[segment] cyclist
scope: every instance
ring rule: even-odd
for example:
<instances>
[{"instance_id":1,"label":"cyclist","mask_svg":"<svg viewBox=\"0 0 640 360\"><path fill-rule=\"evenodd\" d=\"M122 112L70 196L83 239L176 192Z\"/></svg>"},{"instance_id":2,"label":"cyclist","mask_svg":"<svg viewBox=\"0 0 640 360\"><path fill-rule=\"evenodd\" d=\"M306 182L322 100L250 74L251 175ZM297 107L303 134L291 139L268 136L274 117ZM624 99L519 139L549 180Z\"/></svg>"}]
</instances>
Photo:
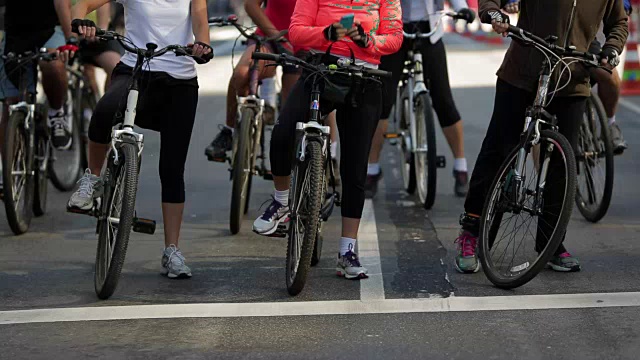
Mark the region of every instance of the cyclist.
<instances>
[{"instance_id":1,"label":"cyclist","mask_svg":"<svg viewBox=\"0 0 640 360\"><path fill-rule=\"evenodd\" d=\"M453 175L455 179L454 186L455 195L462 197L466 195L468 182L467 163L464 153L464 142L463 123L452 96L449 80L446 57L446 53L442 38L444 31L443 25L439 23L437 32L429 39L420 42L421 51L425 64L425 78L429 80L433 105L444 134L451 148L454 158ZM382 176L382 172L378 163L388 125L388 118L396 98L397 85L402 75L404 63L411 48L412 40L403 41L403 47L396 53L382 57L380 68L393 73L392 79L386 82L386 91L383 100L382 120L379 122L369 158L366 187L367 197L374 197L377 191L377 185ZM402 0L404 31L412 34L418 30L423 33L431 32L431 26L437 24L439 19L438 15L429 15L444 9L444 1L432 0ZM474 12L469 9L465 0L450 0L452 7L463 16L467 22L472 22L475 18Z\"/></svg>"},{"instance_id":2,"label":"cyclist","mask_svg":"<svg viewBox=\"0 0 640 360\"><path fill-rule=\"evenodd\" d=\"M476 254L476 247L479 230L479 220L488 190L507 154L517 145L524 123L526 108L533 103L543 56L533 49L513 41L498 72L498 76L493 114L471 177L469 190L460 222L462 229L456 241L458 248L455 264L456 269L463 273L477 272L480 268ZM620 0L593 0L589 2L577 2L576 15L573 28L567 29L574 2L550 0L521 0L518 26L543 37L554 35L563 40L569 30L568 43L585 52L596 35L597 28L579 25L604 23L605 43L602 50L603 64L611 68L619 62L618 55L621 51L628 35L627 18ZM571 81L567 87L555 96L547 110L558 117L559 130L575 148L577 144L578 128L585 109L586 99L590 93L588 70L573 66ZM508 27L508 17L500 11L500 0L479 0L479 13L484 21L490 20L495 31L506 36ZM561 244L548 264L553 270L565 272L580 271L579 261L569 253ZM550 197L560 198L561 187L553 186L555 173L551 167L546 190ZM555 223L556 219L548 215L546 222Z\"/></svg>"},{"instance_id":3,"label":"cyclist","mask_svg":"<svg viewBox=\"0 0 640 360\"><path fill-rule=\"evenodd\" d=\"M59 50L72 53L77 50L70 26L70 0L21 0L19 1L7 1L5 12L5 36L0 47L1 54L18 53L35 50L45 47L50 53ZM43 61L39 64L39 68L42 73L42 84L49 103L48 124L52 132L52 144L59 149L68 149L71 144L71 124L68 118L69 109L65 107L65 99L67 92L67 74L64 63L60 61L47 62ZM6 65L0 60L0 97L5 103L3 110L3 117L8 118L8 104L15 102L20 94L18 89L19 73L16 68L17 64L11 63ZM35 91L35 83L32 79L29 86L31 91ZM0 145L4 142L3 130L0 129ZM5 126L0 124L1 129ZM33 78L33 74L28 75Z\"/></svg>"},{"instance_id":4,"label":"cyclist","mask_svg":"<svg viewBox=\"0 0 640 360\"><path fill-rule=\"evenodd\" d=\"M592 78L598 85L598 95L602 102L605 112L607 115L609 123L614 154L619 155L623 153L628 147L627 143L623 138L621 130L616 121L616 113L620 95L621 79L617 68L613 68L613 75L602 69L591 69L590 74ZM595 39L594 39L589 48L590 53L599 54L602 49L602 43L606 42L602 24ZM505 7L505 10L510 13L518 13L519 0L509 2ZM624 8L629 17L633 9L629 0L623 0Z\"/></svg>"},{"instance_id":5,"label":"cyclist","mask_svg":"<svg viewBox=\"0 0 640 360\"><path fill-rule=\"evenodd\" d=\"M193 60L187 57L178 57L173 54L166 54L150 61L142 76L136 120L138 126L159 131L161 140L159 171L162 187L162 203L165 245L162 257L163 273L171 278L191 277L191 271L185 263L185 259L178 247L185 198L184 179L184 169L198 102L198 86L197 75ZM212 57L209 35L206 0L183 0L142 2L133 0L119 0L125 7L125 28L127 36L136 46L144 46L148 43L155 43L160 47L175 44L187 44L193 48L193 55ZM88 212L93 207L94 193L101 187L99 175L108 150L111 130L116 120L122 121L123 107L126 103L126 92L136 60L136 54L127 53L113 71L112 83L95 108L89 128L89 168L80 180L78 189L71 197L67 206ZM83 20L88 13L105 4L110 0L81 0L73 8L73 17L79 25L80 35L88 41L95 41L95 24L90 20Z\"/></svg>"},{"instance_id":6,"label":"cyclist","mask_svg":"<svg viewBox=\"0 0 640 360\"><path fill-rule=\"evenodd\" d=\"M396 52L400 47L402 40L402 25L399 0L372 0L364 8L361 3L350 4L343 2L338 6L333 0L298 0L292 17L289 33L293 45L324 52L319 58L335 64L339 58L355 58L356 64L376 68L380 61L380 56ZM321 106L324 114L336 109L342 149L340 165L343 192L342 205L342 235L337 265L337 274L349 278L366 278L367 271L360 263L354 249L364 204L364 186L366 178L367 159L381 110L381 85L369 80L356 94L357 108L350 104L334 104L322 99ZM275 190L273 200L266 210L254 223L254 231L266 235L274 233L280 223L288 218L289 187L295 124L308 116L311 83L307 81L309 74L305 73L295 85L288 100L285 104L273 132L271 147L271 156ZM344 15L355 14L354 26L348 29L343 27L339 21ZM329 50L333 56L326 56Z\"/></svg>"}]
</instances>

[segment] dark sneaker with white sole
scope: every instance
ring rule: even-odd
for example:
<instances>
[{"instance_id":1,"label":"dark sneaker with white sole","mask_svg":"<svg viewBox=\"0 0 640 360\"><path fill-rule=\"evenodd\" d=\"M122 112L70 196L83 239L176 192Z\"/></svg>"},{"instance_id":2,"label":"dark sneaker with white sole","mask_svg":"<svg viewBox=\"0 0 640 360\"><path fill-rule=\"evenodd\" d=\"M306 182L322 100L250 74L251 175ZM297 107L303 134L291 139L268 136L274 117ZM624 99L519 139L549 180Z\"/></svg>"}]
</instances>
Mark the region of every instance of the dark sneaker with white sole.
<instances>
[{"instance_id":1,"label":"dark sneaker with white sole","mask_svg":"<svg viewBox=\"0 0 640 360\"><path fill-rule=\"evenodd\" d=\"M71 119L66 116L64 112L60 111L55 115L48 117L48 125L50 129L52 135L51 139L54 147L59 150L67 150L71 147L72 143L72 139L71 135L72 131Z\"/></svg>"},{"instance_id":2,"label":"dark sneaker with white sole","mask_svg":"<svg viewBox=\"0 0 640 360\"><path fill-rule=\"evenodd\" d=\"M362 266L357 255L351 249L344 255L338 255L338 258L336 268L336 275L348 279L364 279L368 278L368 270Z\"/></svg>"},{"instance_id":3,"label":"dark sneaker with white sole","mask_svg":"<svg viewBox=\"0 0 640 360\"><path fill-rule=\"evenodd\" d=\"M610 129L611 137L613 145L613 151L615 155L620 155L628 148L628 144L624 139L621 130L615 121L614 123L610 125Z\"/></svg>"},{"instance_id":4,"label":"dark sneaker with white sole","mask_svg":"<svg viewBox=\"0 0 640 360\"><path fill-rule=\"evenodd\" d=\"M454 192L457 197L466 197L468 190L468 171L458 171L454 170L453 174L455 181L454 188Z\"/></svg>"},{"instance_id":5,"label":"dark sneaker with white sole","mask_svg":"<svg viewBox=\"0 0 640 360\"><path fill-rule=\"evenodd\" d=\"M377 193L378 189L378 182L382 179L383 175L383 174L381 170L377 175L373 175L367 174L365 185L365 198L370 199L374 198Z\"/></svg>"},{"instance_id":6,"label":"dark sneaker with white sole","mask_svg":"<svg viewBox=\"0 0 640 360\"><path fill-rule=\"evenodd\" d=\"M565 252L556 256L555 256L547 263L547 267L555 271L562 272L577 272L581 270L580 262L568 252Z\"/></svg>"},{"instance_id":7,"label":"dark sneaker with white sole","mask_svg":"<svg viewBox=\"0 0 640 360\"><path fill-rule=\"evenodd\" d=\"M227 152L232 150L233 140L233 134L232 130L225 126L221 125L219 127L220 131L211 143L210 145L205 148L205 154L209 161L220 162L225 162L227 159Z\"/></svg>"}]
</instances>

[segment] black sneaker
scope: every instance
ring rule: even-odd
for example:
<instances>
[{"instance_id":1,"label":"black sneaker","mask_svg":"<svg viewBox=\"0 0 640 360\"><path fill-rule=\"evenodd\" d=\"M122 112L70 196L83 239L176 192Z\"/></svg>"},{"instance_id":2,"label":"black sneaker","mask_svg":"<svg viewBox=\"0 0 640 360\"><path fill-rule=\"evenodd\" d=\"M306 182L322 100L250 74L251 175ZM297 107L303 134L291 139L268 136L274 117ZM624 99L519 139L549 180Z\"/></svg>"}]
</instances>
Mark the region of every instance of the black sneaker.
<instances>
[{"instance_id":1,"label":"black sneaker","mask_svg":"<svg viewBox=\"0 0 640 360\"><path fill-rule=\"evenodd\" d=\"M48 125L50 129L52 136L52 143L55 148L59 150L66 150L70 148L72 143L70 119L65 116L64 112L58 112L56 115L48 117Z\"/></svg>"},{"instance_id":2,"label":"black sneaker","mask_svg":"<svg viewBox=\"0 0 640 360\"><path fill-rule=\"evenodd\" d=\"M365 198L370 199L372 199L376 195L378 188L378 183L383 176L382 171L382 169L378 174L374 175L370 175L368 173L367 176L365 184Z\"/></svg>"},{"instance_id":3,"label":"black sneaker","mask_svg":"<svg viewBox=\"0 0 640 360\"><path fill-rule=\"evenodd\" d=\"M621 155L628 147L627 142L623 138L621 130L615 121L610 127L611 137L613 145L613 151L615 155Z\"/></svg>"},{"instance_id":4,"label":"black sneaker","mask_svg":"<svg viewBox=\"0 0 640 360\"><path fill-rule=\"evenodd\" d=\"M455 179L454 190L455 195L459 197L466 197L468 190L468 172L464 171L458 171L454 170L453 175Z\"/></svg>"},{"instance_id":5,"label":"black sneaker","mask_svg":"<svg viewBox=\"0 0 640 360\"><path fill-rule=\"evenodd\" d=\"M205 147L205 154L209 161L221 162L225 162L227 159L227 155L226 153L232 149L233 135L232 131L226 126L221 125L219 126L220 132L214 139L209 146Z\"/></svg>"}]
</instances>

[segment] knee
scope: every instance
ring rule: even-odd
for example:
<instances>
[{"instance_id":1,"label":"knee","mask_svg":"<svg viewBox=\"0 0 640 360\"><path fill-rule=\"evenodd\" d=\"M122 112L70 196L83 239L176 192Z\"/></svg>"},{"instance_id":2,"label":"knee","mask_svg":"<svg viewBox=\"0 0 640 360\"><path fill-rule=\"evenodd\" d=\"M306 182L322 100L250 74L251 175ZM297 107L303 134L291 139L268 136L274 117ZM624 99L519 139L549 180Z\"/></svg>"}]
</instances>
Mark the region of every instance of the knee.
<instances>
[{"instance_id":1,"label":"knee","mask_svg":"<svg viewBox=\"0 0 640 360\"><path fill-rule=\"evenodd\" d=\"M102 101L99 101L94 110L89 127L89 139L94 142L101 144L108 144L114 116L116 111Z\"/></svg>"},{"instance_id":2,"label":"knee","mask_svg":"<svg viewBox=\"0 0 640 360\"><path fill-rule=\"evenodd\" d=\"M159 173L162 189L162 203L184 203L185 199L184 172L184 166L177 168L173 165L160 162Z\"/></svg>"},{"instance_id":3,"label":"knee","mask_svg":"<svg viewBox=\"0 0 640 360\"><path fill-rule=\"evenodd\" d=\"M249 82L249 68L245 66L240 66L240 65L235 68L230 81L231 85L237 90L241 89L247 86Z\"/></svg>"}]
</instances>

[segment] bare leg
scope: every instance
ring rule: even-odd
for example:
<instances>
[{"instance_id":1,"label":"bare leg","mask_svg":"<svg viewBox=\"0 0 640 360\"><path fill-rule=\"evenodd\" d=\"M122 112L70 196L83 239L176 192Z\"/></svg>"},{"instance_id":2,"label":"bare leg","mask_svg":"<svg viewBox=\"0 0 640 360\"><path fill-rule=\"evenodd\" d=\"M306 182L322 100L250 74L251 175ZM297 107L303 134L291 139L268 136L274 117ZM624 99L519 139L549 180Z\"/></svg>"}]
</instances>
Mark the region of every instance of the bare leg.
<instances>
[{"instance_id":1,"label":"bare leg","mask_svg":"<svg viewBox=\"0 0 640 360\"><path fill-rule=\"evenodd\" d=\"M342 220L342 237L354 239L357 239L358 232L360 221L360 219L343 217Z\"/></svg>"},{"instance_id":2,"label":"bare leg","mask_svg":"<svg viewBox=\"0 0 640 360\"><path fill-rule=\"evenodd\" d=\"M43 60L40 64L40 69L42 72L42 82L43 88L52 109L58 109L62 108L67 92L68 83L67 80L67 73L64 64L60 61L43 62Z\"/></svg>"},{"instance_id":3,"label":"bare leg","mask_svg":"<svg viewBox=\"0 0 640 360\"><path fill-rule=\"evenodd\" d=\"M89 168L92 174L96 175L100 175L109 146L109 144L102 144L94 142L89 139L88 152L88 162Z\"/></svg>"},{"instance_id":4,"label":"bare leg","mask_svg":"<svg viewBox=\"0 0 640 360\"><path fill-rule=\"evenodd\" d=\"M289 190L290 182L290 176L274 176L274 185L276 190L279 191L285 191Z\"/></svg>"},{"instance_id":5,"label":"bare leg","mask_svg":"<svg viewBox=\"0 0 640 360\"><path fill-rule=\"evenodd\" d=\"M607 73L596 77L598 84L598 94L601 100L606 113L607 117L611 118L615 116L620 95L620 88L621 82L620 77L616 69L614 69L611 75Z\"/></svg>"},{"instance_id":6,"label":"bare leg","mask_svg":"<svg viewBox=\"0 0 640 360\"><path fill-rule=\"evenodd\" d=\"M446 127L442 128L443 132L455 158L458 159L465 157L464 152L464 141L463 124L462 120L460 120L453 125Z\"/></svg>"},{"instance_id":7,"label":"bare leg","mask_svg":"<svg viewBox=\"0 0 640 360\"><path fill-rule=\"evenodd\" d=\"M369 164L375 164L379 163L380 156L384 143L385 138L384 137L387 131L388 125L388 119L381 119L378 123L376 131L372 140L372 144L369 156Z\"/></svg>"},{"instance_id":8,"label":"bare leg","mask_svg":"<svg viewBox=\"0 0 640 360\"><path fill-rule=\"evenodd\" d=\"M162 203L163 217L165 237L165 247L172 245L178 246L182 221L183 217L184 203Z\"/></svg>"},{"instance_id":9,"label":"bare leg","mask_svg":"<svg viewBox=\"0 0 640 360\"><path fill-rule=\"evenodd\" d=\"M95 66L89 64L85 64L84 69L84 75L85 77L88 81L91 89L94 94L98 94L98 90L99 90L96 78L95 71Z\"/></svg>"},{"instance_id":10,"label":"bare leg","mask_svg":"<svg viewBox=\"0 0 640 360\"><path fill-rule=\"evenodd\" d=\"M105 92L109 85L110 85L111 77L113 70L119 62L121 57L119 53L112 51L107 51L97 56L95 60L98 65L106 72Z\"/></svg>"}]
</instances>

